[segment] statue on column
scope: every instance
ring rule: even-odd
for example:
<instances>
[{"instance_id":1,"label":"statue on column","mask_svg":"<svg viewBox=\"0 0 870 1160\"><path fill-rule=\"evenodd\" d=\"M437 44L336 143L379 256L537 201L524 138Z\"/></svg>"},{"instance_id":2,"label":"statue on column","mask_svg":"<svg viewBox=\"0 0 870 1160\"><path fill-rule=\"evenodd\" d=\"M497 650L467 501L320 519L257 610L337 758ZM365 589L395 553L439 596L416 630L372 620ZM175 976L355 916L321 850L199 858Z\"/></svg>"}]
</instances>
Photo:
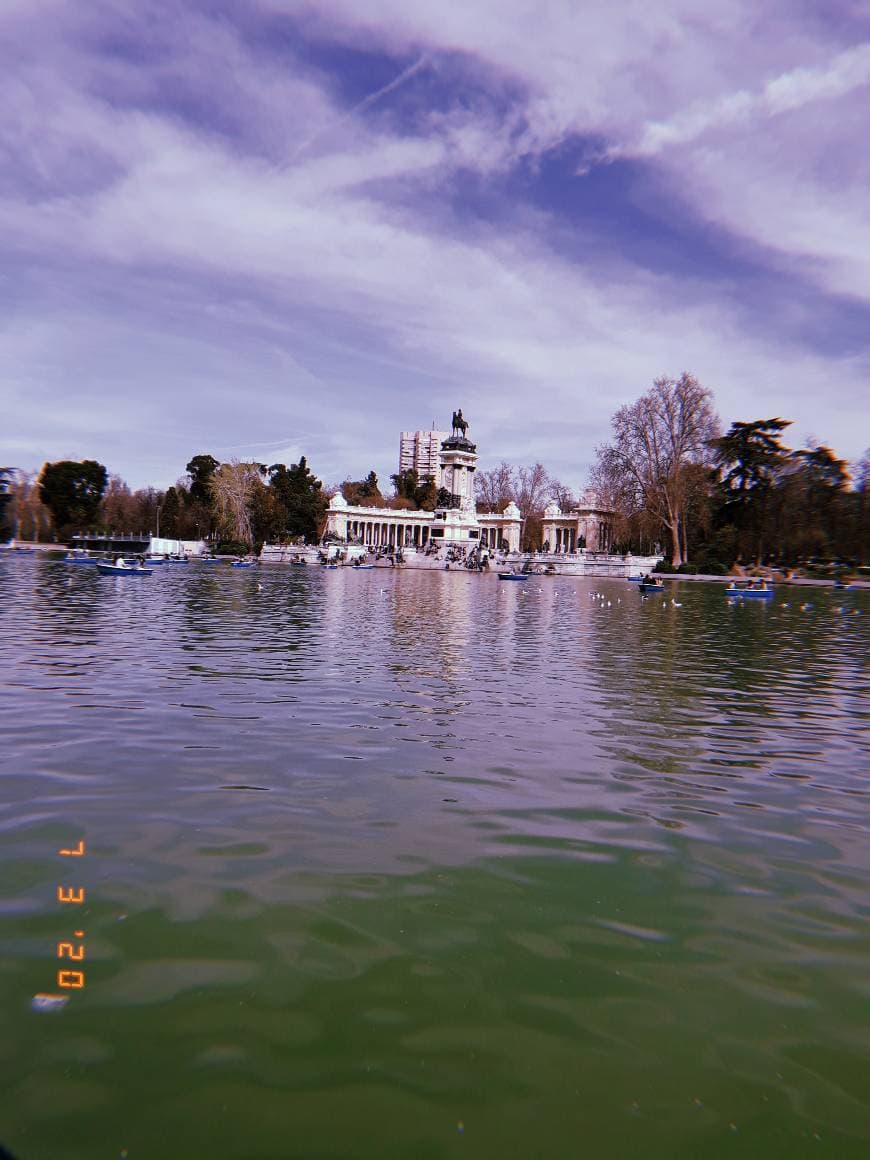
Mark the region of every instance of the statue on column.
<instances>
[{"instance_id":1,"label":"statue on column","mask_svg":"<svg viewBox=\"0 0 870 1160\"><path fill-rule=\"evenodd\" d=\"M452 418L452 432L455 437L459 433L465 438L468 425L467 421L463 417L461 408L454 412Z\"/></svg>"}]
</instances>

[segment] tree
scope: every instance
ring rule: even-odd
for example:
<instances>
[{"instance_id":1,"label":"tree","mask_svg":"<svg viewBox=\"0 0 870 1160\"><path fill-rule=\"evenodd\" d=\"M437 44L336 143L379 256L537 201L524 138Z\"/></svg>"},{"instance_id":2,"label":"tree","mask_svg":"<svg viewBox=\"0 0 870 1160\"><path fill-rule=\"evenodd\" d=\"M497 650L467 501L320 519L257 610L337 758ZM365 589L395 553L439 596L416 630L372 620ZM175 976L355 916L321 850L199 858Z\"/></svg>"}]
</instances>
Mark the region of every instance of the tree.
<instances>
[{"instance_id":1,"label":"tree","mask_svg":"<svg viewBox=\"0 0 870 1160\"><path fill-rule=\"evenodd\" d=\"M519 466L516 470L515 501L520 510L522 521L521 537L525 550L535 550L542 546L542 517L550 482L549 476L542 464L537 462L529 467Z\"/></svg>"},{"instance_id":2,"label":"tree","mask_svg":"<svg viewBox=\"0 0 870 1160\"><path fill-rule=\"evenodd\" d=\"M8 467L0 467L0 538L4 537L7 527L7 512L13 500L13 493L12 489L16 473L14 468Z\"/></svg>"},{"instance_id":3,"label":"tree","mask_svg":"<svg viewBox=\"0 0 870 1160\"><path fill-rule=\"evenodd\" d=\"M298 464L291 465L289 469L284 464L276 464L268 468L271 487L285 509L287 518L286 529L292 536L304 536L307 542L317 542L322 532L326 514L327 502L321 481L315 477L308 467L306 459L303 455ZM370 478L374 477L374 485L377 489L377 479L372 471Z\"/></svg>"},{"instance_id":4,"label":"tree","mask_svg":"<svg viewBox=\"0 0 870 1160\"><path fill-rule=\"evenodd\" d=\"M559 507L564 513L573 510L577 505L577 500L572 489L554 477L550 477L546 491L546 498L551 501L557 503Z\"/></svg>"},{"instance_id":5,"label":"tree","mask_svg":"<svg viewBox=\"0 0 870 1160\"><path fill-rule=\"evenodd\" d=\"M113 474L109 478L101 506L101 522L107 531L117 533L132 533L141 531L136 518L136 505L129 487L120 476Z\"/></svg>"},{"instance_id":6,"label":"tree","mask_svg":"<svg viewBox=\"0 0 870 1160\"><path fill-rule=\"evenodd\" d=\"M359 481L345 480L341 486L341 492L347 503L357 506L375 507L384 506L384 498L380 490L377 474L372 469L365 480Z\"/></svg>"},{"instance_id":7,"label":"tree","mask_svg":"<svg viewBox=\"0 0 870 1160\"><path fill-rule=\"evenodd\" d=\"M164 497L164 493L152 487L136 489L132 496L133 508L133 531L138 532L155 534L159 524L159 515Z\"/></svg>"},{"instance_id":8,"label":"tree","mask_svg":"<svg viewBox=\"0 0 870 1160\"><path fill-rule=\"evenodd\" d=\"M682 527L689 476L687 465L694 463L704 463L708 456L708 443L718 435L718 420L714 412L712 393L701 385L694 376L684 371L678 381L664 377L655 380L652 389L634 403L621 407L612 418L613 441L596 449L598 460L596 474L632 513L646 509L670 535L673 566L683 563L683 542Z\"/></svg>"},{"instance_id":9,"label":"tree","mask_svg":"<svg viewBox=\"0 0 870 1160\"><path fill-rule=\"evenodd\" d=\"M264 543L280 540L286 536L288 524L288 512L273 488L260 482L254 489L250 506L252 538L255 550Z\"/></svg>"},{"instance_id":10,"label":"tree","mask_svg":"<svg viewBox=\"0 0 870 1160\"><path fill-rule=\"evenodd\" d=\"M5 469L7 473L4 482L6 489L4 495L8 501L4 506L6 525L15 540L43 541L49 539L52 528L52 517L50 511L41 501L40 492L35 473L29 473L14 469Z\"/></svg>"},{"instance_id":11,"label":"tree","mask_svg":"<svg viewBox=\"0 0 870 1160\"><path fill-rule=\"evenodd\" d=\"M851 554L865 565L870 555L870 447L854 466L855 496L854 528L853 537L854 550Z\"/></svg>"},{"instance_id":12,"label":"tree","mask_svg":"<svg viewBox=\"0 0 870 1160\"><path fill-rule=\"evenodd\" d=\"M799 508L788 513L786 526L792 529L800 520L806 533L811 553L830 559L848 550L846 546L849 520L849 499L848 490L850 479L847 462L837 458L830 448L820 444L796 451L790 456L794 469L791 475L791 497L798 500Z\"/></svg>"},{"instance_id":13,"label":"tree","mask_svg":"<svg viewBox=\"0 0 870 1160\"><path fill-rule=\"evenodd\" d=\"M476 471L475 476L475 495L478 506L485 512L503 512L505 507L513 500L515 492L514 469L503 460L499 466L489 471Z\"/></svg>"},{"instance_id":14,"label":"tree","mask_svg":"<svg viewBox=\"0 0 870 1160\"><path fill-rule=\"evenodd\" d=\"M769 532L769 520L772 495L790 455L789 450L781 444L780 435L791 422L777 417L749 422L735 422L724 436L710 440L716 464L723 475L720 486L724 501L718 521L721 526L731 524L749 537L750 543L746 545L760 564Z\"/></svg>"},{"instance_id":15,"label":"tree","mask_svg":"<svg viewBox=\"0 0 870 1160\"><path fill-rule=\"evenodd\" d=\"M183 515L183 498L176 486L170 486L165 493L160 509L161 531L163 536L171 538L186 538L181 536L181 526Z\"/></svg>"},{"instance_id":16,"label":"tree","mask_svg":"<svg viewBox=\"0 0 870 1160\"><path fill-rule=\"evenodd\" d=\"M408 502L401 505L407 510L434 510L437 500L437 492L434 479L430 474L420 477L415 469L411 468L390 476L394 487L396 500Z\"/></svg>"},{"instance_id":17,"label":"tree","mask_svg":"<svg viewBox=\"0 0 870 1160\"><path fill-rule=\"evenodd\" d=\"M92 460L80 461L61 461L44 464L39 479L40 498L51 512L58 531L61 535L70 528L77 529L89 528L97 521L101 500L108 481L108 473L104 466Z\"/></svg>"},{"instance_id":18,"label":"tree","mask_svg":"<svg viewBox=\"0 0 870 1160\"><path fill-rule=\"evenodd\" d=\"M260 481L260 469L258 464L234 460L220 466L209 476L208 485L219 530L231 539L247 545L252 544L251 506L255 490Z\"/></svg>"},{"instance_id":19,"label":"tree","mask_svg":"<svg viewBox=\"0 0 870 1160\"><path fill-rule=\"evenodd\" d=\"M209 488L210 479L219 466L219 461L209 454L198 454L188 462L185 469L190 477L189 495L193 501L205 504L210 503L212 497Z\"/></svg>"}]
</instances>

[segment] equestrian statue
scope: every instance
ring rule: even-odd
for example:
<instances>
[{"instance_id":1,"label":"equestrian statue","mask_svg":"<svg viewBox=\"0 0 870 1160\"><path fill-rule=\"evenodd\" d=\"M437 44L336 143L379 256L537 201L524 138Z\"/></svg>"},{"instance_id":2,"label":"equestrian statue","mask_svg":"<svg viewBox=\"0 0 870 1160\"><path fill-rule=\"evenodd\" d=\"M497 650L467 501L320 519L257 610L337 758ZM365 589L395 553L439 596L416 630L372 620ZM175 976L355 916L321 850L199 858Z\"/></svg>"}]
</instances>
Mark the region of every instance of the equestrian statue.
<instances>
[{"instance_id":1,"label":"equestrian statue","mask_svg":"<svg viewBox=\"0 0 870 1160\"><path fill-rule=\"evenodd\" d=\"M463 438L466 437L466 432L468 427L468 423L463 417L461 408L454 412L452 418L452 432L454 436L461 434Z\"/></svg>"}]
</instances>

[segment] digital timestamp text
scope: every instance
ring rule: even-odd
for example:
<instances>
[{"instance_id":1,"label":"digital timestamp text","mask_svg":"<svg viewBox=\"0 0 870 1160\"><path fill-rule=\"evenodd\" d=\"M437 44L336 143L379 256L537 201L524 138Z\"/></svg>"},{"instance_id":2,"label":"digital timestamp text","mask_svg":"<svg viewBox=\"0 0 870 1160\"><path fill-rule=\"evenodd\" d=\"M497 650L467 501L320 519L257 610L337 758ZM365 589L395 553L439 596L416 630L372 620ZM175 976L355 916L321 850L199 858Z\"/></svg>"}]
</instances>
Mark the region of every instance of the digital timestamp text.
<instances>
[{"instance_id":1,"label":"digital timestamp text","mask_svg":"<svg viewBox=\"0 0 870 1160\"><path fill-rule=\"evenodd\" d=\"M83 967L66 965L83 963L86 957L85 929L74 929L70 937L56 943L56 956L59 961L55 982L61 993L39 992L33 999L33 1008L38 1011L55 1011L64 1008L71 991L85 989L86 977ZM66 881L58 884L56 888L56 901L65 908L69 906L83 906L86 898L86 887ZM75 846L58 848L57 856L66 859L77 859L86 855L86 842L81 838ZM75 863L69 862L67 866L72 867Z\"/></svg>"},{"instance_id":2,"label":"digital timestamp text","mask_svg":"<svg viewBox=\"0 0 870 1160\"><path fill-rule=\"evenodd\" d=\"M86 955L83 929L73 931L73 937L79 942L61 941L56 944L57 959L78 963L84 961ZM57 973L57 987L65 989L84 989L86 982L85 971L79 968L61 967ZM60 904L79 906L85 903L85 887L59 883L57 887L57 899ZM74 848L62 848L58 850L58 856L66 858L77 858L85 856L86 848L84 839L80 839Z\"/></svg>"}]
</instances>

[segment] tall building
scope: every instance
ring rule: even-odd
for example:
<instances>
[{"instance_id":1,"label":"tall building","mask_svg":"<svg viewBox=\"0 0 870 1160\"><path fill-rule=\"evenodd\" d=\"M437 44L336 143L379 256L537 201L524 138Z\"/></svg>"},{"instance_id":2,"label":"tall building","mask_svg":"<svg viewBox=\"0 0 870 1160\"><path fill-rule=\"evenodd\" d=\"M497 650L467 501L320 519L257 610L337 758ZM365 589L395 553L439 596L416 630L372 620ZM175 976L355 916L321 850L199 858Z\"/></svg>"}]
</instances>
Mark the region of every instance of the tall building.
<instances>
[{"instance_id":1,"label":"tall building","mask_svg":"<svg viewBox=\"0 0 870 1160\"><path fill-rule=\"evenodd\" d=\"M441 482L439 473L441 444L448 436L448 432L435 430L433 425L433 429L428 431L402 432L400 440L399 473L412 469L416 470L419 478L431 476L439 487Z\"/></svg>"}]
</instances>

